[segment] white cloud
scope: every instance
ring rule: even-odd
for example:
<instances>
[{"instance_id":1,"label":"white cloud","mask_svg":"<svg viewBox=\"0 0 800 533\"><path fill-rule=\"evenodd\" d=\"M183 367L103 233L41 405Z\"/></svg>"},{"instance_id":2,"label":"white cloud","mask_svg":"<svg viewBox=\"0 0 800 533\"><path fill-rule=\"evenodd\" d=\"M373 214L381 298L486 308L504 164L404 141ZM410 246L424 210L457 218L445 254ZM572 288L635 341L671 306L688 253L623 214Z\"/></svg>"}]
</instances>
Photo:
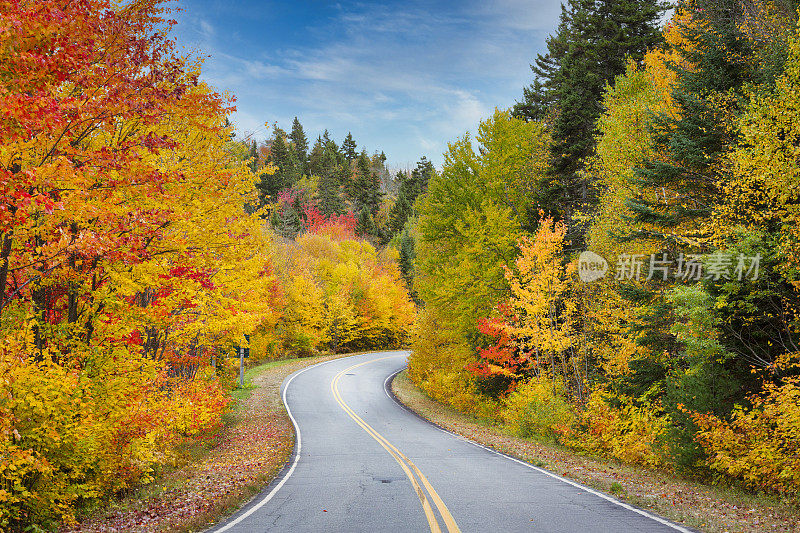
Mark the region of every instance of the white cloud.
<instances>
[{"instance_id":1,"label":"white cloud","mask_svg":"<svg viewBox=\"0 0 800 533\"><path fill-rule=\"evenodd\" d=\"M215 31L213 27L210 23L203 19L199 19L198 24L200 33L203 37L207 39L211 38L215 35Z\"/></svg>"},{"instance_id":2,"label":"white cloud","mask_svg":"<svg viewBox=\"0 0 800 533\"><path fill-rule=\"evenodd\" d=\"M489 115L495 106L509 107L531 77L528 65L542 47L545 34L556 25L560 4L552 0L529 1L513 0L465 3L435 9L411 1L399 12L383 5L338 5L334 19L320 27L308 28L310 38L270 50L260 49L256 43L227 43L201 13L182 18L194 42L213 56L204 66L204 78L217 87L231 89L238 97L235 121L243 131L266 132L262 125L266 119L288 128L294 116L298 116L312 139L326 127L339 139L349 131L369 149L384 149L393 165L400 161L414 161L423 154L438 163L447 143L468 130L475 131L479 120Z\"/></svg>"}]
</instances>

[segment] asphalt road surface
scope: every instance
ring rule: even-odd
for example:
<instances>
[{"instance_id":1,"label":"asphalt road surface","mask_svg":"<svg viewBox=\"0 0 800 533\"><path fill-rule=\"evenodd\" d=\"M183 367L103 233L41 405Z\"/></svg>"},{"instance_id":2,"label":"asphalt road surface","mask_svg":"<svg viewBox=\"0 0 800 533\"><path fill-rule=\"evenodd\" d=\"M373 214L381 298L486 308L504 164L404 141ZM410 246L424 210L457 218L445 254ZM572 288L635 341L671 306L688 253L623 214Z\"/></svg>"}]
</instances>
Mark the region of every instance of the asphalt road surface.
<instances>
[{"instance_id":1,"label":"asphalt road surface","mask_svg":"<svg viewBox=\"0 0 800 533\"><path fill-rule=\"evenodd\" d=\"M459 532L672 532L690 530L528 464L470 442L427 423L397 403L386 390L391 377L406 366L407 352L384 352L337 359L306 368L290 376L283 384L283 398L297 431L296 451L289 464L273 483L241 510L212 530L216 532Z\"/></svg>"}]
</instances>

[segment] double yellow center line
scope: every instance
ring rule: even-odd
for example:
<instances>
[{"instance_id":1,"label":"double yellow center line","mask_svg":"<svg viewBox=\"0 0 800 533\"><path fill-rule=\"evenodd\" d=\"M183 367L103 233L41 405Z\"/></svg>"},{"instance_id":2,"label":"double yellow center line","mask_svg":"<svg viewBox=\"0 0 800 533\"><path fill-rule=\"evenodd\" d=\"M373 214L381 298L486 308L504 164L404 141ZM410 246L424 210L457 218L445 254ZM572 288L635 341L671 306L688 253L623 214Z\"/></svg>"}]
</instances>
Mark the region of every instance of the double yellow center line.
<instances>
[{"instance_id":1,"label":"double yellow center line","mask_svg":"<svg viewBox=\"0 0 800 533\"><path fill-rule=\"evenodd\" d=\"M390 358L392 356L374 359L357 364L343 370L335 376L331 383L331 389L337 402L348 415L383 447L399 464L411 482L420 500L432 533L441 533L442 531L432 507L419 481L421 481L434 503L440 514L449 533L460 533L458 526L446 506L433 487L417 466L393 445L360 417L344 402L338 389L338 382L344 375L354 369L367 364Z\"/></svg>"}]
</instances>

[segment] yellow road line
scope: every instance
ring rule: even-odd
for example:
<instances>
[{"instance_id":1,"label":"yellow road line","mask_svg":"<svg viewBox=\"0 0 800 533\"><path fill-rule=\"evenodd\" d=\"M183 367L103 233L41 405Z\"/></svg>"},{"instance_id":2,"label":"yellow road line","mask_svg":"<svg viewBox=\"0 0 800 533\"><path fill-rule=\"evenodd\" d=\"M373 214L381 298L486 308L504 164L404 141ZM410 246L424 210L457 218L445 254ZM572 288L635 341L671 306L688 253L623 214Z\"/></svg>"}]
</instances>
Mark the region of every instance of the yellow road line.
<instances>
[{"instance_id":1,"label":"yellow road line","mask_svg":"<svg viewBox=\"0 0 800 533\"><path fill-rule=\"evenodd\" d=\"M414 475L415 472L432 498L444 521L449 533L460 533L460 530L448 509L433 487L416 465L386 439L354 412L343 400L338 389L338 383L342 376L351 370L366 364L390 358L391 356L371 360L354 365L342 371L334 377L331 383L331 389L336 400L346 413L384 448L400 465L413 485L422 505L429 523L432 533L440 533L441 529L425 494Z\"/></svg>"},{"instance_id":2,"label":"yellow road line","mask_svg":"<svg viewBox=\"0 0 800 533\"><path fill-rule=\"evenodd\" d=\"M344 402L339 395L336 386L341 375L337 375L332 384L336 400L349 416L358 424L383 447L398 463L402 468L407 476L411 481L421 503L432 532L433 533L442 533L432 508L424 492L409 468L397 454L384 442L373 428L367 424L356 414Z\"/></svg>"}]
</instances>

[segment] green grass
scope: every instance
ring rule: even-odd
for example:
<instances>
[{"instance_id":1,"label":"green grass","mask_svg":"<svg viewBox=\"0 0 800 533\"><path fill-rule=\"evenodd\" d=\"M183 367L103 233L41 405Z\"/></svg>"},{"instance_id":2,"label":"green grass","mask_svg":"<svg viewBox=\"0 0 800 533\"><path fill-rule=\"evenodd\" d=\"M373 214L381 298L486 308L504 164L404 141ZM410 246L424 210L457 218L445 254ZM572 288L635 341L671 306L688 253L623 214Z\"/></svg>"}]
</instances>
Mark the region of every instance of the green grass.
<instances>
[{"instance_id":1,"label":"green grass","mask_svg":"<svg viewBox=\"0 0 800 533\"><path fill-rule=\"evenodd\" d=\"M240 389L238 385L239 381L238 372L236 376L236 387L232 392L232 396L237 405L249 398L253 390L258 387L253 384L253 380L267 370L304 359L309 360L314 358L310 357L308 358L297 358L273 360L245 370L244 379L244 387Z\"/></svg>"}]
</instances>

